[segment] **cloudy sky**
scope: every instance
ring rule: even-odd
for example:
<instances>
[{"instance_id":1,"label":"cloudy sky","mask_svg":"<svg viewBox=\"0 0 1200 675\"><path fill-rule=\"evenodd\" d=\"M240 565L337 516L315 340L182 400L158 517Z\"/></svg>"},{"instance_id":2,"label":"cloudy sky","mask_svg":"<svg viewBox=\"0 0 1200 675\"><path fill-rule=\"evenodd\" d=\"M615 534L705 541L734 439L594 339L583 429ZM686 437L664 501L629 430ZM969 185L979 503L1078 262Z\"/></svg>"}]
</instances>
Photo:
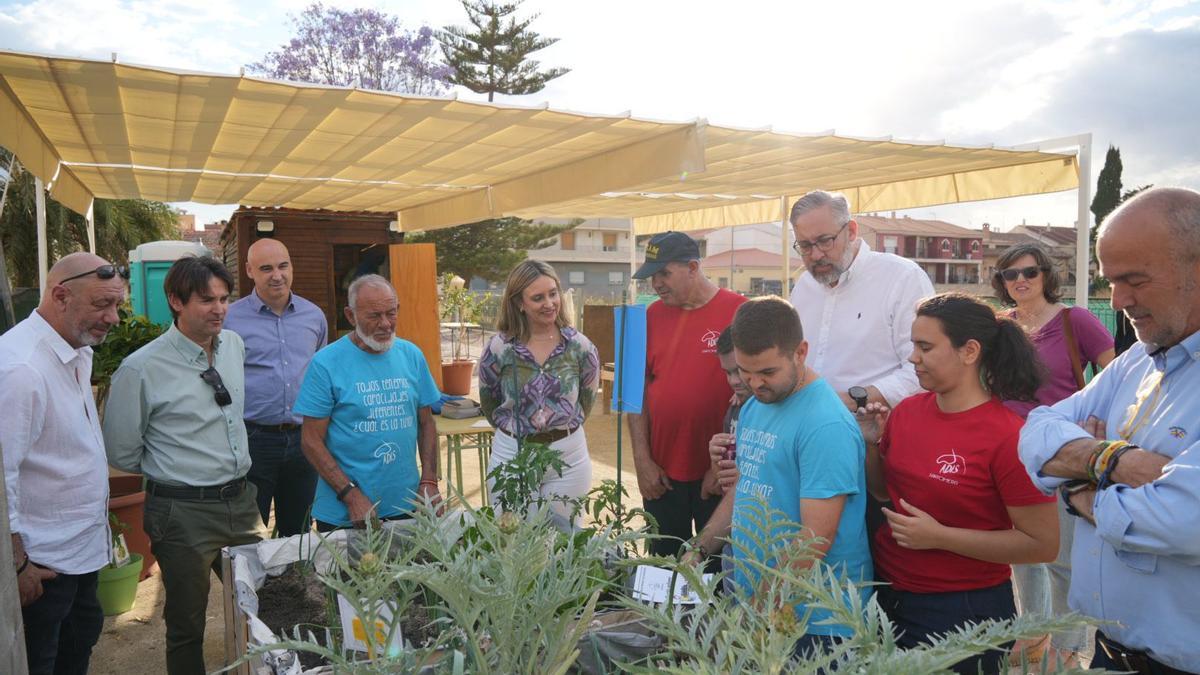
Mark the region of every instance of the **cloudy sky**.
<instances>
[{"instance_id":1,"label":"cloudy sky","mask_svg":"<svg viewBox=\"0 0 1200 675\"><path fill-rule=\"evenodd\" d=\"M1134 2L1065 1L834 2L733 0L525 0L524 9L541 13L534 28L561 41L538 55L542 63L573 68L541 93L508 101L605 114L630 110L637 116L674 120L705 118L716 124L796 131L835 130L843 134L1005 145L1093 132L1093 184L1109 144L1121 147L1126 188L1146 183L1200 185L1200 2L1169 0ZM233 74L284 43L292 33L289 18L309 4L302 0L203 0L0 0L0 48L103 59L116 51L121 61ZM1073 193L943 207L911 212L976 227L987 221L1005 230L1022 222L1073 225L1077 201ZM465 14L456 0L331 0L327 5L373 7L399 16L409 28L465 23ZM226 217L233 207L185 205L203 222ZM464 90L460 98L483 98Z\"/></svg>"}]
</instances>

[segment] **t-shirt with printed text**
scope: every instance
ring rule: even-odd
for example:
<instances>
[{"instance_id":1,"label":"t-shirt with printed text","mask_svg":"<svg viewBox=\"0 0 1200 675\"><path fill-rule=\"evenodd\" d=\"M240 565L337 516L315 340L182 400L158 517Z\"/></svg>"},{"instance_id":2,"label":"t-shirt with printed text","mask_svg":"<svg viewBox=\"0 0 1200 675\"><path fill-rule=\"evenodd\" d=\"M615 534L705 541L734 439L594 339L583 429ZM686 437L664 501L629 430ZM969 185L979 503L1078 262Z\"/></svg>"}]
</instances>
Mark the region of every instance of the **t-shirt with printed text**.
<instances>
[{"instance_id":1,"label":"t-shirt with printed text","mask_svg":"<svg viewBox=\"0 0 1200 675\"><path fill-rule=\"evenodd\" d=\"M325 443L342 470L359 485L363 493L375 504L380 517L395 516L410 510L418 487L419 475L416 460L419 408L431 406L440 396L421 351L408 341L396 338L390 350L381 354L368 353L355 345L348 335L317 352L309 366L294 409L296 414L316 418L330 418ZM337 499L335 490L322 479L318 482L312 514L315 519L339 526L350 526L347 508Z\"/></svg>"},{"instance_id":2,"label":"t-shirt with printed text","mask_svg":"<svg viewBox=\"0 0 1200 675\"><path fill-rule=\"evenodd\" d=\"M892 509L904 514L901 498L946 526L989 531L1014 527L1006 509L1054 502L1035 488L1018 457L1017 448L1022 419L995 398L963 412L947 413L940 410L934 393L927 392L905 399L891 413L879 444L884 474ZM913 550L899 547L888 524L876 530L873 551L877 570L898 589L918 593L935 593L980 589L998 585L1010 577L1011 566L971 558L941 549Z\"/></svg>"},{"instance_id":3,"label":"t-shirt with printed text","mask_svg":"<svg viewBox=\"0 0 1200 675\"><path fill-rule=\"evenodd\" d=\"M716 342L721 332L729 326L736 311L746 298L724 289L719 289L715 296L701 307L689 311L657 301L647 309L647 380L646 403L650 421L650 443L652 458L672 480L689 481L701 479L709 467L708 443L712 436L721 431L722 421L732 394L716 353Z\"/></svg>"},{"instance_id":4,"label":"t-shirt with printed text","mask_svg":"<svg viewBox=\"0 0 1200 675\"><path fill-rule=\"evenodd\" d=\"M874 579L865 520L866 490L865 447L859 426L826 380L817 379L778 403L764 404L751 397L744 405L738 418L737 463L739 474L731 522L734 559L750 558L775 565L774 553L767 553L750 537L765 538L757 526L754 504L761 504L784 513L787 522L773 522L771 535L791 539L801 523L801 499L828 499L842 495L846 497L837 530L823 562L857 584ZM828 611L815 609L809 619L808 634L848 636L852 632L846 625L818 624L829 617ZM744 564L736 567L733 580L744 592L752 593L758 582ZM871 586L858 586L864 603L871 593ZM804 604L795 606L798 616L805 612Z\"/></svg>"}]
</instances>

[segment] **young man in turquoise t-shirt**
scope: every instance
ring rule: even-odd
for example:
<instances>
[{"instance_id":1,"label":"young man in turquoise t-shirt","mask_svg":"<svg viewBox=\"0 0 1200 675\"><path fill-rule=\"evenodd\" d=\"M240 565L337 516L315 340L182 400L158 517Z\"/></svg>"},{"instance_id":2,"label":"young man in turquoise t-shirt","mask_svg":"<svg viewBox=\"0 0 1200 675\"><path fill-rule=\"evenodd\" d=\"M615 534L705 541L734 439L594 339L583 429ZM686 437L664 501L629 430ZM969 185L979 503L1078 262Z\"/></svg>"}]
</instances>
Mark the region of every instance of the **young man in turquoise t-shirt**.
<instances>
[{"instance_id":1,"label":"young man in turquoise t-shirt","mask_svg":"<svg viewBox=\"0 0 1200 675\"><path fill-rule=\"evenodd\" d=\"M345 313L356 330L316 353L308 368L293 412L304 417L301 448L320 476L312 511L319 531L362 525L372 512L384 519L406 515L418 499L439 500L437 477L437 432L430 407L440 396L422 353L414 344L394 337L398 299L389 283L377 274L356 278L348 292L350 305ZM418 473L417 453L421 459Z\"/></svg>"},{"instance_id":2,"label":"young man in turquoise t-shirt","mask_svg":"<svg viewBox=\"0 0 1200 675\"><path fill-rule=\"evenodd\" d=\"M732 325L735 355L739 370L753 394L740 413L736 447L738 483L726 496L696 543L702 552L716 551L721 539L731 539L735 562L734 583L746 596L755 594L761 581L745 560L752 559L779 565L778 550L764 551L752 540L765 538L755 527L752 506L767 507L783 512L787 521L772 523L772 536L793 534L823 539L813 550L843 577L857 582L872 581L873 572L865 523L865 446L859 427L832 388L805 364L807 347L797 315L789 303L775 296L751 300L739 308ZM829 612L814 610L809 617L807 632L798 647L807 649L851 634L845 625L821 624ZM794 569L804 569L812 565L811 558L781 561ZM794 608L799 616L806 610L802 603ZM861 591L864 601L869 595L869 586Z\"/></svg>"}]
</instances>

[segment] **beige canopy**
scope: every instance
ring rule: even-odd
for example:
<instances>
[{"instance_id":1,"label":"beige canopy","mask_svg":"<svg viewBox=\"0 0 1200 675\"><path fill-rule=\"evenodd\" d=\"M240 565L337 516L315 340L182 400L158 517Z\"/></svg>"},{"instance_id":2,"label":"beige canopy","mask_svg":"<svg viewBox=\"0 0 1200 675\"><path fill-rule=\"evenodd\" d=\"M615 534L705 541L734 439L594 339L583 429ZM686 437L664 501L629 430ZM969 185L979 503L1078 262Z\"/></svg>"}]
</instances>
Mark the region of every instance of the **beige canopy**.
<instances>
[{"instance_id":1,"label":"beige canopy","mask_svg":"<svg viewBox=\"0 0 1200 675\"><path fill-rule=\"evenodd\" d=\"M397 211L402 230L432 229L503 215L633 217L639 232L705 228L779 220L779 199L819 187L847 191L856 211L885 210L1067 190L1078 185L1074 155L835 136L831 133L802 135L711 126L701 122L673 123L488 104L127 65L111 62L0 52L0 141L49 186L52 197L83 214L95 197L348 210Z\"/></svg>"},{"instance_id":2,"label":"beige canopy","mask_svg":"<svg viewBox=\"0 0 1200 675\"><path fill-rule=\"evenodd\" d=\"M395 211L401 231L436 229L503 215L632 218L637 233L708 228L781 220L791 198L817 187L847 192L855 212L878 211L1071 190L1090 169L1090 136L1078 136L1079 155L1048 153L1039 148L1007 149L838 136L832 132L804 135L713 126L702 122L660 122L623 115L597 115L380 92L0 51L0 141L67 207L89 215L94 197L339 210ZM1080 193L1081 232L1086 230L1086 178ZM1079 243L1086 264L1086 236Z\"/></svg>"}]
</instances>

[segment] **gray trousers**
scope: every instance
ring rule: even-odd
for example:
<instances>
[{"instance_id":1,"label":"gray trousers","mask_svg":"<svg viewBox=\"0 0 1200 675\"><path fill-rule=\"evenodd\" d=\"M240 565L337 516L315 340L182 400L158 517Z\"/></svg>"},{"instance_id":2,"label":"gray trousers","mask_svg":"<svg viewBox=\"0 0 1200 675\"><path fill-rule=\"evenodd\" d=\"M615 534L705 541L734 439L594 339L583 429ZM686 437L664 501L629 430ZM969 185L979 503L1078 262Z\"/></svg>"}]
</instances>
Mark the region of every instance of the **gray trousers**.
<instances>
[{"instance_id":1,"label":"gray trousers","mask_svg":"<svg viewBox=\"0 0 1200 675\"><path fill-rule=\"evenodd\" d=\"M147 495L144 510L144 528L151 542L151 549L159 564L165 589L164 618L166 625L166 654L167 672L171 675L201 675L205 673L203 643L211 570L220 575L220 550L224 547L259 542L258 526L261 522L253 484L247 483L241 494L231 500L197 501Z\"/></svg>"}]
</instances>

